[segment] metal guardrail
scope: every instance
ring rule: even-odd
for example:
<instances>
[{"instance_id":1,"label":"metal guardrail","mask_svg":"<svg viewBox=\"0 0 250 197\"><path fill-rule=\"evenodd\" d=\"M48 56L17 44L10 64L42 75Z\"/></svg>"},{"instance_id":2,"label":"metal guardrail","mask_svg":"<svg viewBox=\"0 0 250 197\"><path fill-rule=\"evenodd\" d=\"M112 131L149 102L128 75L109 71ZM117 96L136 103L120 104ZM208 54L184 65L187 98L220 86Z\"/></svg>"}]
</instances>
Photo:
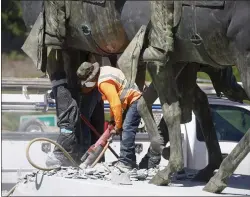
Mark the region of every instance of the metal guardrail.
<instances>
[{"instance_id":1,"label":"metal guardrail","mask_svg":"<svg viewBox=\"0 0 250 197\"><path fill-rule=\"evenodd\" d=\"M49 79L47 78L20 78L8 77L4 77L1 82L2 88L17 88L21 87L26 86L30 88L37 88L37 89L41 88L45 88L49 89L51 88L51 84ZM202 79L197 79L197 83L211 83L211 81L210 80ZM150 84L150 82L145 82L148 84Z\"/></svg>"},{"instance_id":2,"label":"metal guardrail","mask_svg":"<svg viewBox=\"0 0 250 197\"><path fill-rule=\"evenodd\" d=\"M21 78L7 77L3 77L1 83L2 81L2 87L17 86L21 86L25 85L30 86L34 86L51 87L51 84L49 79L47 78Z\"/></svg>"},{"instance_id":3,"label":"metal guardrail","mask_svg":"<svg viewBox=\"0 0 250 197\"><path fill-rule=\"evenodd\" d=\"M6 78L2 78L1 84L2 88L2 90L20 90L27 91L27 87L30 90L35 90L40 91L38 90L45 91L51 89L51 84L49 79L47 78L15 78L10 77Z\"/></svg>"},{"instance_id":4,"label":"metal guardrail","mask_svg":"<svg viewBox=\"0 0 250 197\"><path fill-rule=\"evenodd\" d=\"M51 84L49 79L47 78L23 78L7 77L3 77L2 80L2 87L6 87L19 86L19 87L23 86L27 86L34 87L34 86L38 88L41 87L46 87L51 88ZM197 83L211 83L211 80L207 79L202 79L198 78L197 81ZM240 84L242 84L242 82L237 82ZM151 82L145 82L149 84Z\"/></svg>"},{"instance_id":5,"label":"metal guardrail","mask_svg":"<svg viewBox=\"0 0 250 197\"><path fill-rule=\"evenodd\" d=\"M198 83L202 84L203 83L207 83L212 84L212 81L207 79L201 79L199 78L195 81ZM242 86L243 85L242 82L237 82L238 84Z\"/></svg>"},{"instance_id":6,"label":"metal guardrail","mask_svg":"<svg viewBox=\"0 0 250 197\"><path fill-rule=\"evenodd\" d=\"M44 95L47 91L51 89L51 84L49 78L13 78L9 77L7 78L2 78L2 92L10 90L15 90L14 93L8 94L2 93L2 111L8 112L13 111L25 112L30 111L45 112L47 104L49 104L47 109L50 111L55 111L55 103L48 103L46 104ZM216 94L213 88L209 83L203 86L201 83L201 88L208 94L212 95ZM28 91L32 89L36 90L34 95L34 93L29 94ZM156 104L159 104L159 101L156 101ZM148 86L150 82L147 82ZM20 90L23 92L20 94ZM156 110L161 110L159 109L153 109Z\"/></svg>"},{"instance_id":7,"label":"metal guardrail","mask_svg":"<svg viewBox=\"0 0 250 197\"><path fill-rule=\"evenodd\" d=\"M14 92L18 91L22 91L22 94L28 95L29 94L28 92L33 90L33 93L44 93L49 90L51 90L51 83L49 79L47 78L20 78L8 77L4 77L6 78L2 78L1 84L3 93L5 91L14 91ZM215 94L215 92L212 85L210 80L202 79L197 79L197 83L199 83L199 86L204 90L206 94ZM151 82L148 81L144 83L148 86ZM204 83L206 83L207 84L203 86Z\"/></svg>"},{"instance_id":8,"label":"metal guardrail","mask_svg":"<svg viewBox=\"0 0 250 197\"><path fill-rule=\"evenodd\" d=\"M18 93L18 91L13 94L8 94L2 93L2 111L18 111L22 112L27 111L44 111L46 108L47 104L46 104L44 95L47 91L51 89L51 85L49 79L41 78L2 78L2 91L12 89L16 90L22 88L22 94ZM197 79L197 82L201 89L208 95L217 95L210 80L202 79ZM49 105L47 109L50 111L55 111L55 103L48 103ZM36 90L36 94L28 94L27 88ZM157 101L154 103L157 105L161 102ZM146 82L147 86L151 82ZM153 110L158 110L157 108Z\"/></svg>"},{"instance_id":9,"label":"metal guardrail","mask_svg":"<svg viewBox=\"0 0 250 197\"><path fill-rule=\"evenodd\" d=\"M2 88L2 90L19 90L26 91L27 93L27 89L32 90L43 91L50 90L51 88L51 83L49 79L47 78L20 78L8 77L4 77L6 78L2 78L1 84ZM211 81L210 80L202 79L197 79L197 83L211 83ZM151 82L146 82L147 85L151 84L149 83Z\"/></svg>"}]
</instances>

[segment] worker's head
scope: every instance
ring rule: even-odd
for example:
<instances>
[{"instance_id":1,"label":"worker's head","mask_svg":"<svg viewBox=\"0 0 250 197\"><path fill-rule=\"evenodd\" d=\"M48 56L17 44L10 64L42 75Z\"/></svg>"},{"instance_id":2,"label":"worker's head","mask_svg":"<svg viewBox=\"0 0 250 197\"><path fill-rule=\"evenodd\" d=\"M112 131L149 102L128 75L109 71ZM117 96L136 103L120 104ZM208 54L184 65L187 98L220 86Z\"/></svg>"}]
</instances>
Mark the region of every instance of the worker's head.
<instances>
[{"instance_id":1,"label":"worker's head","mask_svg":"<svg viewBox=\"0 0 250 197\"><path fill-rule=\"evenodd\" d=\"M88 88L92 88L96 86L97 81L100 68L99 63L97 63L97 62L93 64L88 62L83 62L80 66L77 71L77 75L78 77L81 81L81 85L84 87Z\"/></svg>"}]
</instances>

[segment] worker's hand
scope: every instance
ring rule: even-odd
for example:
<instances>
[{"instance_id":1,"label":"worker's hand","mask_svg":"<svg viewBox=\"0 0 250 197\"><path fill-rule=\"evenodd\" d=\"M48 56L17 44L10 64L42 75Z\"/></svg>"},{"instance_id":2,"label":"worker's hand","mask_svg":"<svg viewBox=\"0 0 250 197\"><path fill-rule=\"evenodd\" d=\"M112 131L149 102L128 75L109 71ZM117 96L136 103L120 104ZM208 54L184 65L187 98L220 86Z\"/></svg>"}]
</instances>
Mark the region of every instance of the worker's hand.
<instances>
[{"instance_id":1,"label":"worker's hand","mask_svg":"<svg viewBox=\"0 0 250 197\"><path fill-rule=\"evenodd\" d=\"M111 134L118 135L120 135L121 131L122 133L122 128L119 128L119 130L116 126L115 128L111 130Z\"/></svg>"},{"instance_id":2,"label":"worker's hand","mask_svg":"<svg viewBox=\"0 0 250 197\"><path fill-rule=\"evenodd\" d=\"M109 123L110 124L108 125L115 126L115 121L114 120L110 120Z\"/></svg>"}]
</instances>

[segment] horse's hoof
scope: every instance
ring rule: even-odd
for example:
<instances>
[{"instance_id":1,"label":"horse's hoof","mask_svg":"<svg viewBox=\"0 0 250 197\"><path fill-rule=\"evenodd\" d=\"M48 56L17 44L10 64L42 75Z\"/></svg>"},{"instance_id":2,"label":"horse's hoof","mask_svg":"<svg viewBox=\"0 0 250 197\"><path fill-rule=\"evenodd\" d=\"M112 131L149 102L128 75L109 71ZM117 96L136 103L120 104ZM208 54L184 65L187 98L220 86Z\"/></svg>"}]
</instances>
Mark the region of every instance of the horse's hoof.
<instances>
[{"instance_id":1,"label":"horse's hoof","mask_svg":"<svg viewBox=\"0 0 250 197\"><path fill-rule=\"evenodd\" d=\"M158 175L158 173L148 182L151 184L153 184L159 186L167 186L169 184L169 180L166 180L162 178L162 177Z\"/></svg>"},{"instance_id":2,"label":"horse's hoof","mask_svg":"<svg viewBox=\"0 0 250 197\"><path fill-rule=\"evenodd\" d=\"M208 166L198 172L194 178L191 180L196 181L203 182L207 183L211 178L211 176L212 178L214 174L213 174L215 169Z\"/></svg>"},{"instance_id":3,"label":"horse's hoof","mask_svg":"<svg viewBox=\"0 0 250 197\"><path fill-rule=\"evenodd\" d=\"M220 193L225 189L227 185L221 181L219 180L220 181L216 181L216 179L212 178L205 186L203 189L203 191L205 191L213 193Z\"/></svg>"},{"instance_id":4,"label":"horse's hoof","mask_svg":"<svg viewBox=\"0 0 250 197\"><path fill-rule=\"evenodd\" d=\"M162 157L167 160L169 160L170 156L170 147L164 147L162 151Z\"/></svg>"}]
</instances>

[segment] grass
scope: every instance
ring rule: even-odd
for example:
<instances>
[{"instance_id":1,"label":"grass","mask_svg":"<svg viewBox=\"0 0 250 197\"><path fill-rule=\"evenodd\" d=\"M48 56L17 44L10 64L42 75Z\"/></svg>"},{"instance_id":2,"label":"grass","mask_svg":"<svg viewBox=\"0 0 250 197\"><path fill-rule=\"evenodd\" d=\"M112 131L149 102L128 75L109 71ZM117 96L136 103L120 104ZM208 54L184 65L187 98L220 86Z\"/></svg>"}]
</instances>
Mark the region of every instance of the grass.
<instances>
[{"instance_id":1,"label":"grass","mask_svg":"<svg viewBox=\"0 0 250 197\"><path fill-rule=\"evenodd\" d=\"M55 114L55 111L54 113L52 112L43 113L39 112L24 112L26 113L20 112L2 112L2 130L15 131L17 131L20 123L20 118L21 116L32 115L42 115Z\"/></svg>"},{"instance_id":2,"label":"grass","mask_svg":"<svg viewBox=\"0 0 250 197\"><path fill-rule=\"evenodd\" d=\"M48 112L44 113L38 112L24 112L26 113L20 112L2 112L2 130L15 131L17 131L20 123L20 120L21 116L32 115L44 115L55 114L55 112ZM105 112L105 120L108 121L110 120L110 115L108 111L106 114Z\"/></svg>"},{"instance_id":3,"label":"grass","mask_svg":"<svg viewBox=\"0 0 250 197\"><path fill-rule=\"evenodd\" d=\"M4 54L2 55L7 55L10 61L11 60L15 61L24 60L26 57L24 54L17 51L12 51L8 54Z\"/></svg>"},{"instance_id":4,"label":"grass","mask_svg":"<svg viewBox=\"0 0 250 197\"><path fill-rule=\"evenodd\" d=\"M197 74L197 78L210 80L209 74L208 76L206 73L202 72L198 72Z\"/></svg>"},{"instance_id":5,"label":"grass","mask_svg":"<svg viewBox=\"0 0 250 197\"><path fill-rule=\"evenodd\" d=\"M145 76L146 80L146 81L150 81L151 83L152 79L147 69L146 71L146 78Z\"/></svg>"},{"instance_id":6,"label":"grass","mask_svg":"<svg viewBox=\"0 0 250 197\"><path fill-rule=\"evenodd\" d=\"M241 82L240 75L238 70L236 66L233 66L233 73L236 78L237 81L240 82ZM210 80L209 74L208 76L206 73L202 72L198 72L197 75L198 78L205 79L209 79Z\"/></svg>"},{"instance_id":7,"label":"grass","mask_svg":"<svg viewBox=\"0 0 250 197\"><path fill-rule=\"evenodd\" d=\"M210 80L210 79L209 75L204 72L198 72L197 74L197 78L203 79L207 79ZM236 66L233 66L233 71L234 75L236 78L239 83L241 81L239 72ZM148 72L147 70L146 73L146 81L152 81L152 80L149 73Z\"/></svg>"},{"instance_id":8,"label":"grass","mask_svg":"<svg viewBox=\"0 0 250 197\"><path fill-rule=\"evenodd\" d=\"M243 100L243 103L250 105L250 101L246 100Z\"/></svg>"},{"instance_id":9,"label":"grass","mask_svg":"<svg viewBox=\"0 0 250 197\"><path fill-rule=\"evenodd\" d=\"M20 114L16 112L2 112L2 130L14 131L18 131L17 130L19 126L20 118L21 114Z\"/></svg>"}]
</instances>

